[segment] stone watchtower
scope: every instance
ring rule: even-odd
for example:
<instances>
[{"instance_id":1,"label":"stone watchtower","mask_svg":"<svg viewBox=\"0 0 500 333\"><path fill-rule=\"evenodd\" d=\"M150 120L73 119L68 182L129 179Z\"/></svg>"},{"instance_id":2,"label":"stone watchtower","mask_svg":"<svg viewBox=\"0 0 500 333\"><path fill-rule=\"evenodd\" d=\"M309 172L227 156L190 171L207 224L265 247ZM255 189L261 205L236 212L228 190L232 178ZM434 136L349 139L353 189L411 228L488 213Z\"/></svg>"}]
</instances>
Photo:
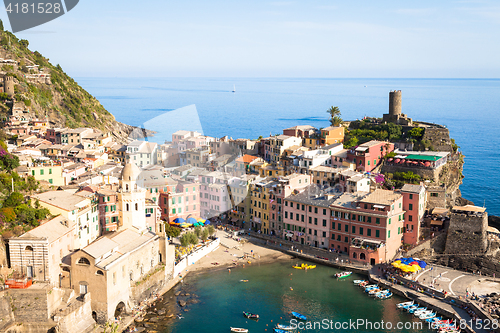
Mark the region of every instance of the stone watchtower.
<instances>
[{"instance_id":1,"label":"stone watchtower","mask_svg":"<svg viewBox=\"0 0 500 333\"><path fill-rule=\"evenodd\" d=\"M402 94L401 90L393 90L395 91L390 91L389 96L389 113L383 115L383 122L400 124L401 125L412 125L412 119L407 117L408 116L402 113Z\"/></svg>"},{"instance_id":2,"label":"stone watchtower","mask_svg":"<svg viewBox=\"0 0 500 333\"><path fill-rule=\"evenodd\" d=\"M9 97L13 97L14 95L14 78L11 76L4 75L3 80L4 91Z\"/></svg>"},{"instance_id":3,"label":"stone watchtower","mask_svg":"<svg viewBox=\"0 0 500 333\"><path fill-rule=\"evenodd\" d=\"M483 254L487 251L488 245L487 236L488 220L488 216L486 212L486 208L469 205L465 206L456 206L452 208L451 217L446 241L445 254Z\"/></svg>"},{"instance_id":4,"label":"stone watchtower","mask_svg":"<svg viewBox=\"0 0 500 333\"><path fill-rule=\"evenodd\" d=\"M402 95L401 90L393 90L395 91L390 91L389 96L389 115L393 117L396 117L402 114Z\"/></svg>"}]
</instances>

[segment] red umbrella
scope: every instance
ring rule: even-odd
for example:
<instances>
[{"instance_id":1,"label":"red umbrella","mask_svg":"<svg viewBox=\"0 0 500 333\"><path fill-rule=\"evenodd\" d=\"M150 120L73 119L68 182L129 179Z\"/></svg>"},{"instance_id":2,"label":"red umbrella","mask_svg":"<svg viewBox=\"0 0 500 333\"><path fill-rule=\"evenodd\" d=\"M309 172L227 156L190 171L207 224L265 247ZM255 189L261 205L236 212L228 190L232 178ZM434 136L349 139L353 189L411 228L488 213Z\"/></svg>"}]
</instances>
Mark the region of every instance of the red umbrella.
<instances>
[{"instance_id":1,"label":"red umbrella","mask_svg":"<svg viewBox=\"0 0 500 333\"><path fill-rule=\"evenodd\" d=\"M399 163L401 161L398 157L396 160L395 158L395 163Z\"/></svg>"},{"instance_id":2,"label":"red umbrella","mask_svg":"<svg viewBox=\"0 0 500 333\"><path fill-rule=\"evenodd\" d=\"M431 165L431 163L429 162L425 162L425 166L428 167L432 166Z\"/></svg>"},{"instance_id":3,"label":"red umbrella","mask_svg":"<svg viewBox=\"0 0 500 333\"><path fill-rule=\"evenodd\" d=\"M388 162L394 161L393 160L393 158L388 158Z\"/></svg>"}]
</instances>

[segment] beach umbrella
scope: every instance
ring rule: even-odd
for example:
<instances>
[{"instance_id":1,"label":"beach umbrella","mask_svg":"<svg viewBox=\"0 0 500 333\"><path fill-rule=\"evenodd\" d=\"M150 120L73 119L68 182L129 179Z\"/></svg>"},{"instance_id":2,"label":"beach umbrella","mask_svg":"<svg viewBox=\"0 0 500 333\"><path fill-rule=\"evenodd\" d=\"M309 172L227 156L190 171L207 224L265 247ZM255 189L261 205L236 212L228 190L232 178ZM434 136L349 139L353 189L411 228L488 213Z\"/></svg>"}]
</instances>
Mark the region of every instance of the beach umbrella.
<instances>
[{"instance_id":1,"label":"beach umbrella","mask_svg":"<svg viewBox=\"0 0 500 333\"><path fill-rule=\"evenodd\" d=\"M178 223L183 223L186 221L182 218L177 218L173 220L175 221L173 222Z\"/></svg>"},{"instance_id":2,"label":"beach umbrella","mask_svg":"<svg viewBox=\"0 0 500 333\"><path fill-rule=\"evenodd\" d=\"M195 218L191 217L189 217L186 222L194 225L195 223L196 225L197 221Z\"/></svg>"},{"instance_id":3,"label":"beach umbrella","mask_svg":"<svg viewBox=\"0 0 500 333\"><path fill-rule=\"evenodd\" d=\"M203 223L206 225L208 225L212 223L208 220L207 220Z\"/></svg>"},{"instance_id":4,"label":"beach umbrella","mask_svg":"<svg viewBox=\"0 0 500 333\"><path fill-rule=\"evenodd\" d=\"M395 163L400 163L401 159L397 158L395 159Z\"/></svg>"},{"instance_id":5,"label":"beach umbrella","mask_svg":"<svg viewBox=\"0 0 500 333\"><path fill-rule=\"evenodd\" d=\"M199 222L202 223L206 222L205 221L205 220L200 218L196 220Z\"/></svg>"},{"instance_id":6,"label":"beach umbrella","mask_svg":"<svg viewBox=\"0 0 500 333\"><path fill-rule=\"evenodd\" d=\"M388 162L392 162L393 160L393 158L388 158Z\"/></svg>"},{"instance_id":7,"label":"beach umbrella","mask_svg":"<svg viewBox=\"0 0 500 333\"><path fill-rule=\"evenodd\" d=\"M431 163L430 162L426 162L423 164L427 167L430 167L431 165Z\"/></svg>"}]
</instances>

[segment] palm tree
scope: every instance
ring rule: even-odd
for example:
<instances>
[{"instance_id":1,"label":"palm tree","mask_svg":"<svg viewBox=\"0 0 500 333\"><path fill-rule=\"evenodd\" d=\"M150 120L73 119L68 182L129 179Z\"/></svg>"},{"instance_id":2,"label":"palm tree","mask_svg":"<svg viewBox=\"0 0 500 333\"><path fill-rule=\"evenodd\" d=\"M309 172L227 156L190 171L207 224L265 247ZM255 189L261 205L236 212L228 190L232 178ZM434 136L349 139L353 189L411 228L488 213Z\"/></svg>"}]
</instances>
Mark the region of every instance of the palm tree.
<instances>
[{"instance_id":1,"label":"palm tree","mask_svg":"<svg viewBox=\"0 0 500 333\"><path fill-rule=\"evenodd\" d=\"M331 126L339 126L343 121L341 117L340 118L341 112L338 106L332 106L331 108L327 110L327 113L329 113L331 117L330 120Z\"/></svg>"}]
</instances>

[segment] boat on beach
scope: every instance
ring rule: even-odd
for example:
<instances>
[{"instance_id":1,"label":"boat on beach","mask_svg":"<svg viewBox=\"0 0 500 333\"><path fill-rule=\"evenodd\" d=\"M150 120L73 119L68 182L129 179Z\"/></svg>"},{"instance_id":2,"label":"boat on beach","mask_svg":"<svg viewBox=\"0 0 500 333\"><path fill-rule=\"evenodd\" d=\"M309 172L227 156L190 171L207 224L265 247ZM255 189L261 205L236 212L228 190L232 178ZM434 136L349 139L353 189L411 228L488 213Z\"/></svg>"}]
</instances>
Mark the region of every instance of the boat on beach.
<instances>
[{"instance_id":1,"label":"boat on beach","mask_svg":"<svg viewBox=\"0 0 500 333\"><path fill-rule=\"evenodd\" d=\"M231 332L247 333L248 331L248 329L242 328L236 328L230 327Z\"/></svg>"},{"instance_id":2,"label":"boat on beach","mask_svg":"<svg viewBox=\"0 0 500 333\"><path fill-rule=\"evenodd\" d=\"M291 312L291 315L295 318L301 320L307 320L307 317L306 316L301 314L297 312Z\"/></svg>"},{"instance_id":3,"label":"boat on beach","mask_svg":"<svg viewBox=\"0 0 500 333\"><path fill-rule=\"evenodd\" d=\"M257 314L255 314L243 311L243 315L247 318L252 319L259 319L259 315Z\"/></svg>"},{"instance_id":4,"label":"boat on beach","mask_svg":"<svg viewBox=\"0 0 500 333\"><path fill-rule=\"evenodd\" d=\"M352 272L346 271L343 272L335 274L335 277L339 279L344 278L346 278L352 274Z\"/></svg>"}]
</instances>

